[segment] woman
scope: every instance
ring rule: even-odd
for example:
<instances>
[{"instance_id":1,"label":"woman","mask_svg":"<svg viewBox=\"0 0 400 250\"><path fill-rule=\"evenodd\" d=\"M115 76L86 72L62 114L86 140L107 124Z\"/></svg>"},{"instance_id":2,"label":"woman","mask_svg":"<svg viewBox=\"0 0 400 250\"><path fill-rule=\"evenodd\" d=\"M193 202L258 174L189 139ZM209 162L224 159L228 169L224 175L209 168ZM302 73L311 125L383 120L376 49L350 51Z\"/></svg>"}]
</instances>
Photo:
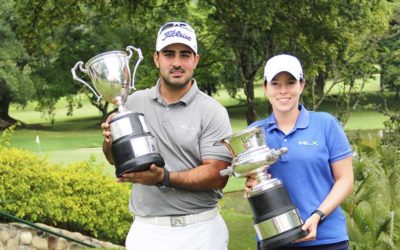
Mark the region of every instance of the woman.
<instances>
[{"instance_id":1,"label":"woman","mask_svg":"<svg viewBox=\"0 0 400 250\"><path fill-rule=\"evenodd\" d=\"M348 249L348 238L345 217L339 206L351 192L353 187L352 154L348 140L338 120L328 113L308 111L299 101L305 86L302 67L298 59L293 56L283 54L271 57L265 65L263 90L272 107L273 113L265 119L256 122L251 125L261 127L265 133L266 143L270 148L288 147L288 152L268 168L269 175L281 179L293 203L298 209L304 223L302 230L308 230L308 235L291 244L276 249L316 249L343 250ZM249 192L256 183L255 178L248 178L246 184L246 191Z\"/></svg>"}]
</instances>

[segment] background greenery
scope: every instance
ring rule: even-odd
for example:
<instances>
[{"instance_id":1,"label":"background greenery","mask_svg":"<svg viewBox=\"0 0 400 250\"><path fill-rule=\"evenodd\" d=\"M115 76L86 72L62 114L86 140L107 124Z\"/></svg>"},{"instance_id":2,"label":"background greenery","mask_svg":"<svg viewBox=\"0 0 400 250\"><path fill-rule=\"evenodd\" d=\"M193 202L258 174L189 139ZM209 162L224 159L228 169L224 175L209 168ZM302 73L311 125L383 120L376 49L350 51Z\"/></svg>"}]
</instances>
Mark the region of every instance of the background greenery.
<instances>
[{"instance_id":1,"label":"background greenery","mask_svg":"<svg viewBox=\"0 0 400 250\"><path fill-rule=\"evenodd\" d=\"M106 102L96 103L92 94L71 78L70 69L78 60L86 61L103 51L122 50L129 44L142 48L145 58L138 71L136 82L139 89L152 86L158 75L151 58L157 31L162 23L171 20L187 20L197 31L201 59L195 75L202 90L214 97L228 109L234 131L243 130L250 122L268 115L270 110L260 88L266 58L279 53L288 53L298 56L303 64L307 85L302 101L309 109L330 112L342 122L356 152L353 163L356 176L354 192L342 205L347 217L352 249L398 249L400 236L399 209L400 101L400 0L357 1L321 0L311 1L169 0L108 0L102 1L88 0L1 0L0 5L0 130L21 121L8 146L7 136L1 136L0 172L4 173L0 190L0 209L8 210L33 221L46 222L75 230L80 228L86 233L105 239L121 242L126 228L122 226L120 231L113 230L111 226L122 225L131 220L126 215L127 210L122 197L118 209L112 201L101 212L95 202L101 200L98 191L108 193L106 197L116 197L115 192L125 193L117 184L110 184L114 178L114 168L106 163L100 148L102 142L100 122L113 108ZM230 249L255 249L254 231L251 224L251 216L246 199L242 197L243 179L230 178L220 205L230 231ZM69 214L61 205L52 212L47 210L62 202L63 192L47 189L56 185L47 181L56 179L60 187L70 192L69 201L80 205L69 206ZM110 207L120 211L119 221L108 223L98 217L110 214ZM12 205L28 200L33 207ZM73 193L85 196L86 203L74 197ZM59 175L65 175L69 183L59 180ZM94 176L88 184L85 173ZM103 191L99 184L111 188ZM25 176L22 182L16 174ZM43 195L30 195L42 191ZM86 206L95 207L90 212ZM30 152L18 151L24 148ZM40 206L39 201L48 205Z\"/></svg>"},{"instance_id":2,"label":"background greenery","mask_svg":"<svg viewBox=\"0 0 400 250\"><path fill-rule=\"evenodd\" d=\"M49 165L62 164L61 168L65 168L68 176L71 169L70 164L77 164L80 173L89 172L88 165L92 166L99 171L98 164L102 165L101 172L113 180L114 176L114 167L106 163L100 148L102 141L101 130L99 126L98 111L92 108L89 101L82 100L83 106L76 112L83 113L76 118L66 116L63 109L66 102L61 100L58 105L56 122L52 125L43 118L38 111L29 110L29 105L24 111L13 106L12 113L15 117L21 117L30 122L34 129L17 129L10 139L11 146L27 150L39 156L48 157ZM373 227L375 231L368 234L371 241L378 240L375 234L391 231L388 227L377 228L376 223L383 223L387 219L384 212L377 216L378 211L384 211L387 200L383 194L378 195L383 187L382 180L386 179L381 174L379 178L374 178L374 184L369 180L362 185L360 184L363 194L370 194L366 197L355 194L347 200L344 206L346 211L352 212L348 215L348 221L355 225L350 227L350 232L356 235L352 244L360 246L355 249L369 249L367 244L359 245L367 240L361 236ZM347 125L347 133L354 144L361 144L359 154L364 157L357 158L355 163L357 180L364 182L366 173L370 176L369 171L376 171L380 167L387 166L379 162L390 157L384 156L370 156L362 152L367 148L371 151L379 148L377 142L385 129L385 122L389 118L378 112L371 110L359 110L354 112ZM243 196L244 179L230 178L229 182L224 190L225 196L220 202L221 212L228 226L230 233L230 249L255 249L255 234L252 225L252 215L247 201ZM234 130L237 131L244 128L246 124L240 117L245 108L239 103L233 103L228 108L231 117ZM216 95L217 100L223 103L234 102L223 92ZM20 162L40 172L41 160L36 160L36 163L28 163L24 160ZM115 244L123 242L123 236L104 235L103 239L114 239ZM69 224L84 223L79 217L71 217ZM266 107L265 101L260 95L259 102L260 113ZM392 160L388 168L399 169L398 160ZM36 221L44 222L31 214L27 213L25 218ZM50 224L62 225L56 218L46 219ZM393 96L388 102L392 109L396 108L396 102ZM121 209L127 212L126 201L121 201ZM380 99L371 93L369 102ZM96 183L95 187L84 187L92 190L98 188L101 193L101 189ZM335 112L330 105L326 105L327 111ZM36 136L39 136L40 144L36 143ZM368 202L368 215L364 210ZM14 213L21 213L22 209L16 209ZM99 199L95 195L88 200ZM386 249L394 249L394 243L390 243L392 247ZM91 157L95 157L97 163L94 163ZM391 190L397 195L398 189ZM82 174L83 182L87 178ZM86 229L86 233L95 234ZM373 243L379 247L381 243ZM20 189L15 183L15 189ZM57 170L61 166L55 165ZM44 181L43 186L48 185ZM356 189L356 193L362 192ZM398 152L391 149L393 153ZM362 146L361 142L367 145ZM361 130L357 128L365 127ZM75 193L80 196L80 192Z\"/></svg>"}]
</instances>

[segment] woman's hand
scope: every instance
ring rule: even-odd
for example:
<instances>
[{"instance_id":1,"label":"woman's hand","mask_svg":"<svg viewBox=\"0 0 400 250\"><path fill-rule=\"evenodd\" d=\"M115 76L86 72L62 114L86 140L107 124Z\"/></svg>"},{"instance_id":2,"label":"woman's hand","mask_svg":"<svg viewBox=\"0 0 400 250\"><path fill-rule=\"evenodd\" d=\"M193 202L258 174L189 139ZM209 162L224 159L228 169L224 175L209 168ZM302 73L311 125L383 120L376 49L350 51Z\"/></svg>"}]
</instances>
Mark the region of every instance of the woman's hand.
<instances>
[{"instance_id":1,"label":"woman's hand","mask_svg":"<svg viewBox=\"0 0 400 250\"><path fill-rule=\"evenodd\" d=\"M244 197L247 198L248 194L252 189L255 185L257 185L258 182L255 175L251 175L247 177L245 185L245 192Z\"/></svg>"},{"instance_id":2,"label":"woman's hand","mask_svg":"<svg viewBox=\"0 0 400 250\"><path fill-rule=\"evenodd\" d=\"M303 232L304 231L308 231L308 235L307 235L304 237L295 241L295 243L307 241L312 241L316 239L318 224L319 223L321 218L320 217L319 215L314 213L306 220L302 227Z\"/></svg>"}]
</instances>

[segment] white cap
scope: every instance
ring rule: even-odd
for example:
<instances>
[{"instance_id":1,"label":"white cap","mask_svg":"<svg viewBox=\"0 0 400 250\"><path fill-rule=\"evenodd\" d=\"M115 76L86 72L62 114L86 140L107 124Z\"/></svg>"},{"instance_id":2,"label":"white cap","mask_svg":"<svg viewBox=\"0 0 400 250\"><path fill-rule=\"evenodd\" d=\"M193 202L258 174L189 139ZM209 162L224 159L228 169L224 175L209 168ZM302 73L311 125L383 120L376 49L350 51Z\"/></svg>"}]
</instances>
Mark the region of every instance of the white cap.
<instances>
[{"instance_id":1,"label":"white cap","mask_svg":"<svg viewBox=\"0 0 400 250\"><path fill-rule=\"evenodd\" d=\"M268 82L267 83L271 82L274 77L279 73L282 72L287 72L289 73L297 80L303 79L303 72L302 67L299 60L295 57L290 55L285 54L281 54L273 57L268 60L265 66L264 71L264 80Z\"/></svg>"},{"instance_id":2,"label":"white cap","mask_svg":"<svg viewBox=\"0 0 400 250\"><path fill-rule=\"evenodd\" d=\"M177 43L184 44L191 48L197 55L197 41L195 32L193 28L189 24L182 22L168 22L161 27L158 33L156 45L156 51L159 52L164 48L169 45Z\"/></svg>"}]
</instances>

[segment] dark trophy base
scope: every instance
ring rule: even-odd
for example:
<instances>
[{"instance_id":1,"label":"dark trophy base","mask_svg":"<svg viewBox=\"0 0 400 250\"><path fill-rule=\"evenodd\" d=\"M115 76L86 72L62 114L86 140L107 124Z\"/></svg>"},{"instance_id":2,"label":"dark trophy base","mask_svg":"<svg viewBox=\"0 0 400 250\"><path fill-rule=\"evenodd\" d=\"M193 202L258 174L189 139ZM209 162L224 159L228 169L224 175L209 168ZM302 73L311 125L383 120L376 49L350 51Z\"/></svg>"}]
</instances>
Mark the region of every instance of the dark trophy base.
<instances>
[{"instance_id":1,"label":"dark trophy base","mask_svg":"<svg viewBox=\"0 0 400 250\"><path fill-rule=\"evenodd\" d=\"M258 193L256 188L248 199L250 206L254 215L254 225L260 229L264 229L268 228L268 234L262 235L263 234L258 235L261 240L261 245L262 249L269 249L279 247L290 243L307 235L307 232L302 230L301 228L303 224L295 206L292 203L288 194L281 181L277 179L271 179L260 186ZM290 222L286 228L279 227L281 221L282 223ZM265 222L270 223L268 227L266 227Z\"/></svg>"},{"instance_id":2,"label":"dark trophy base","mask_svg":"<svg viewBox=\"0 0 400 250\"><path fill-rule=\"evenodd\" d=\"M268 250L289 244L298 239L304 237L308 234L308 232L301 229L301 225L297 227L270 238L261 241L261 249L264 250Z\"/></svg>"},{"instance_id":3,"label":"dark trophy base","mask_svg":"<svg viewBox=\"0 0 400 250\"><path fill-rule=\"evenodd\" d=\"M120 138L112 143L111 150L115 165L116 169L116 176L119 177L123 174L131 172L136 172L143 171L149 169L151 164L155 164L160 167L164 167L165 163L161 155L153 149L148 149L148 145L142 141L143 145L136 145L136 147L133 146L134 139L139 138L143 138L143 140L148 140L151 138L146 134L140 136L130 135ZM143 152L135 152L135 148Z\"/></svg>"},{"instance_id":4,"label":"dark trophy base","mask_svg":"<svg viewBox=\"0 0 400 250\"><path fill-rule=\"evenodd\" d=\"M149 169L150 165L154 164L160 167L164 167L165 163L163 159L160 155L156 153L152 153L135 158L129 160L120 165L116 165L116 176L119 177L126 173L143 171Z\"/></svg>"}]
</instances>

